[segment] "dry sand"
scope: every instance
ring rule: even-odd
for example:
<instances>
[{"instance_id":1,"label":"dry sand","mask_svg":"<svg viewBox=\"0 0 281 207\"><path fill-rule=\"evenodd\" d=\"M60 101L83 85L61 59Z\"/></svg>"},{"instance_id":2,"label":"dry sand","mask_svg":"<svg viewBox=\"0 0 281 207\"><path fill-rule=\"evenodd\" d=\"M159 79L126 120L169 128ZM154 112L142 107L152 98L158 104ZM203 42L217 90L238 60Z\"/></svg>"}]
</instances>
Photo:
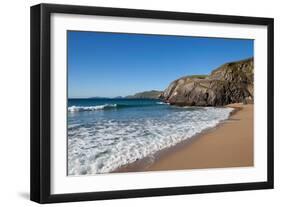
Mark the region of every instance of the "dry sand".
<instances>
[{"instance_id":1,"label":"dry sand","mask_svg":"<svg viewBox=\"0 0 281 207\"><path fill-rule=\"evenodd\" d=\"M254 165L253 147L253 105L251 104L246 105L240 104L232 104L228 106L230 107L236 108L236 112L231 115L229 119L215 128L206 131L188 141L184 142L165 150L161 151L156 155L156 159L152 162L149 158L144 159L120 168L116 172L128 172L151 171L169 170L192 169L215 168L231 167L252 166Z\"/></svg>"}]
</instances>

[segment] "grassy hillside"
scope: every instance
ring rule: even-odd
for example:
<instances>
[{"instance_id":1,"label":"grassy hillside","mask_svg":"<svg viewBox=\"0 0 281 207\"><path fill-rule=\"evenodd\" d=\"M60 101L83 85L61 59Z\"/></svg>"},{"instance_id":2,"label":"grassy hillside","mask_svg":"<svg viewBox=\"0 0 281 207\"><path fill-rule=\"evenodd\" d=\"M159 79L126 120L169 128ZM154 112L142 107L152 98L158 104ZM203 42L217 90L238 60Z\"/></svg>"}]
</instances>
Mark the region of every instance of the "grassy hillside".
<instances>
[{"instance_id":1,"label":"grassy hillside","mask_svg":"<svg viewBox=\"0 0 281 207\"><path fill-rule=\"evenodd\" d=\"M146 91L134 94L134 95L127 96L126 98L141 98L154 99L158 99L159 97L162 93L162 91L152 90L150 91Z\"/></svg>"}]
</instances>

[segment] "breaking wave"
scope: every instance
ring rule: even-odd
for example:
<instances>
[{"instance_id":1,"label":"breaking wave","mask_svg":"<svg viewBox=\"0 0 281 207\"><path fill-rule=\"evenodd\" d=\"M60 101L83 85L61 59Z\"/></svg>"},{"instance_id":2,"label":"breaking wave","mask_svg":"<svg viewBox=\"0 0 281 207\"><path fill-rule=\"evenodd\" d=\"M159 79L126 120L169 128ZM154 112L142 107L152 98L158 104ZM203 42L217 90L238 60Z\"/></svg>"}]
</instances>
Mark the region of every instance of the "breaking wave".
<instances>
[{"instance_id":1,"label":"breaking wave","mask_svg":"<svg viewBox=\"0 0 281 207\"><path fill-rule=\"evenodd\" d=\"M68 108L68 112L76 112L91 111L102 110L117 109L124 108L141 107L150 107L155 105L165 105L169 103L161 102L157 102L154 104L137 104L133 105L129 104L107 104L92 106L74 106L76 105L70 106Z\"/></svg>"},{"instance_id":2,"label":"breaking wave","mask_svg":"<svg viewBox=\"0 0 281 207\"><path fill-rule=\"evenodd\" d=\"M168 111L156 113L155 110L148 111L146 115L144 110L136 110L131 117L126 110L118 111L113 111L117 118L111 117L106 114L89 115L85 114L80 117L82 121L78 122L78 117L72 117L74 121L68 125L68 175L78 175L104 173L113 171L123 165L128 164L143 158L153 156L158 151L172 146L182 141L190 138L208 128L214 127L222 121L227 119L233 109L229 108L220 108L210 107L202 108L198 107L190 109L175 109ZM76 110L98 110L107 107L118 107L118 105L101 105L103 106L73 108ZM172 106L157 106L163 108ZM135 115L139 112L139 116ZM79 114L73 115L80 116Z\"/></svg>"},{"instance_id":3,"label":"breaking wave","mask_svg":"<svg viewBox=\"0 0 281 207\"><path fill-rule=\"evenodd\" d=\"M117 104L103 104L105 105L89 106L72 106L68 107L68 112L74 112L89 111L101 110L115 108L117 107Z\"/></svg>"}]
</instances>

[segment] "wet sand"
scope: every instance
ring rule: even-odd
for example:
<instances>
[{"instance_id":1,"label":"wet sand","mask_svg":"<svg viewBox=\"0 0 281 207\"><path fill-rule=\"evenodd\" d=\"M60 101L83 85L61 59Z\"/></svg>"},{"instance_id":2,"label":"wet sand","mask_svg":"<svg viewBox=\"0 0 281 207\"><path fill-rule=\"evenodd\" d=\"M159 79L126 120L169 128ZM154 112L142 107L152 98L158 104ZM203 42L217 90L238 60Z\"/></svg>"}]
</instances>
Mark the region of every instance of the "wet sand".
<instances>
[{"instance_id":1,"label":"wet sand","mask_svg":"<svg viewBox=\"0 0 281 207\"><path fill-rule=\"evenodd\" d=\"M220 124L216 127L205 131L196 136L173 147L161 151L152 157L148 157L117 169L115 172L130 172L151 171L174 170L193 169L216 168L234 167L253 166L254 164L253 147L253 105L251 104L246 105L240 104L232 104L227 107L232 107L236 109L235 111L228 120Z\"/></svg>"}]
</instances>

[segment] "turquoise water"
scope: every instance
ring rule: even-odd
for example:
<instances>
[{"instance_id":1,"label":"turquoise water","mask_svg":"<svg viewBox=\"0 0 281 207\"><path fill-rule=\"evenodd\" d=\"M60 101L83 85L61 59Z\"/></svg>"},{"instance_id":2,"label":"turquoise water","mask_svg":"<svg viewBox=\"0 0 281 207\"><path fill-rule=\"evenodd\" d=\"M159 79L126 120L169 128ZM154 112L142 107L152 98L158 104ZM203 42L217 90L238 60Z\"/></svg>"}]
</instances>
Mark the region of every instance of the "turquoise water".
<instances>
[{"instance_id":1,"label":"turquoise water","mask_svg":"<svg viewBox=\"0 0 281 207\"><path fill-rule=\"evenodd\" d=\"M78 175L102 173L107 173L112 171L121 166L149 156L153 159L153 155L160 150L174 145L195 135L205 129L216 126L220 122L227 119L232 109L228 108L201 107L181 107L171 106L159 100L143 99L106 99L100 98L96 99L68 99L68 175Z\"/></svg>"}]
</instances>

